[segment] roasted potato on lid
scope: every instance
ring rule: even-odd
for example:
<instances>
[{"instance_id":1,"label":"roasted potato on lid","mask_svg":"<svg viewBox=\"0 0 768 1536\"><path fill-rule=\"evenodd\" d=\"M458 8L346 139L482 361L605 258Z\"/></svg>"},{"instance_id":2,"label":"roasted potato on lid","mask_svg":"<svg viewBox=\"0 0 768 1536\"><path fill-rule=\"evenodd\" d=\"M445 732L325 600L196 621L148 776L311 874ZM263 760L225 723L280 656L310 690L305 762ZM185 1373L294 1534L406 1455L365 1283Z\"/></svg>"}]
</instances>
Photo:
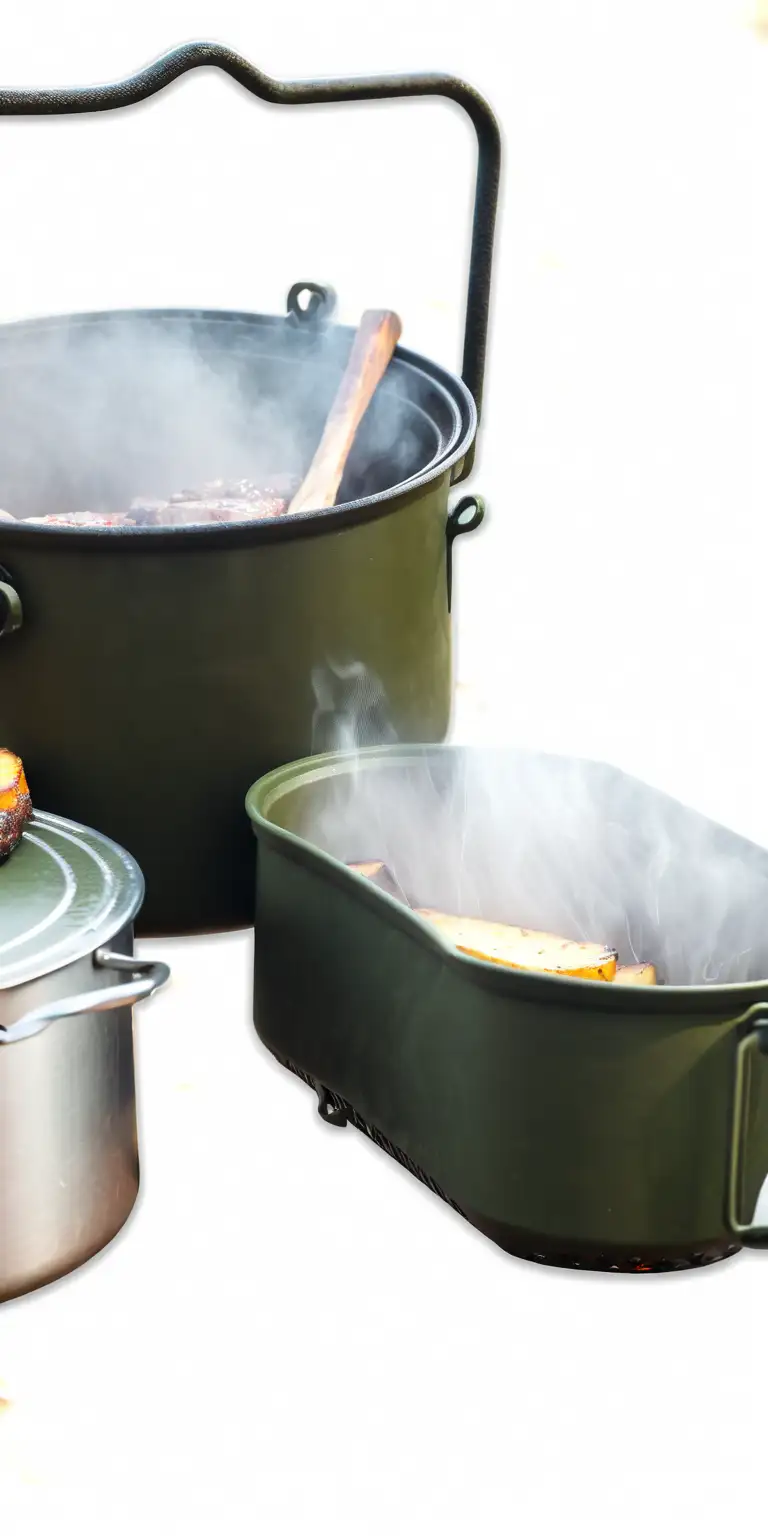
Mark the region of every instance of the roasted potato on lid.
<instances>
[{"instance_id":1,"label":"roasted potato on lid","mask_svg":"<svg viewBox=\"0 0 768 1536\"><path fill-rule=\"evenodd\" d=\"M0 862L8 857L20 841L25 824L31 814L32 804L21 760L7 749L0 749Z\"/></svg>"}]
</instances>

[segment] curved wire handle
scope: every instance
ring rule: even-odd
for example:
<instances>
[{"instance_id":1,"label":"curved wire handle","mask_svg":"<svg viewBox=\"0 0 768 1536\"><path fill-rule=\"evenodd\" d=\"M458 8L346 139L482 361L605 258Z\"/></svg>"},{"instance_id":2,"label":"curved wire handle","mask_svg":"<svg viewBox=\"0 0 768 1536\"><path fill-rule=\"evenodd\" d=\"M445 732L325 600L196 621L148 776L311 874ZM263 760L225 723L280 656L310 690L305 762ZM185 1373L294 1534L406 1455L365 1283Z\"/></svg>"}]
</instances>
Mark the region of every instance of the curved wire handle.
<instances>
[{"instance_id":1,"label":"curved wire handle","mask_svg":"<svg viewBox=\"0 0 768 1536\"><path fill-rule=\"evenodd\" d=\"M301 105L439 95L456 103L468 114L477 135L478 155L465 327L462 377L474 399L479 420L481 412L489 314L493 244L499 185L501 149L499 128L489 105L472 87L457 78L441 74L368 77L291 82L273 80L223 44L202 41L185 44L166 53L134 75L117 82L81 87L41 89L0 89L0 115L67 115L111 110L136 104L160 92L186 72L199 67L217 67L258 98L277 105ZM474 443L465 458L458 480L468 475L474 458Z\"/></svg>"}]
</instances>

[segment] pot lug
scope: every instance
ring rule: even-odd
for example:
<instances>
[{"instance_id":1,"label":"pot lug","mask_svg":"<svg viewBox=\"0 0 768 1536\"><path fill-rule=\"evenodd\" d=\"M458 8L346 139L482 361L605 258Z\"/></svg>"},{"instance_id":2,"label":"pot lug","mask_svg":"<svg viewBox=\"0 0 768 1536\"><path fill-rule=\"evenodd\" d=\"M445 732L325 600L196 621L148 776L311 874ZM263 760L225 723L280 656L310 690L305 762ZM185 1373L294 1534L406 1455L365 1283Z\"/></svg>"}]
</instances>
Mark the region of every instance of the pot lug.
<instances>
[{"instance_id":1,"label":"pot lug","mask_svg":"<svg viewBox=\"0 0 768 1536\"><path fill-rule=\"evenodd\" d=\"M0 638L17 632L21 627L23 619L23 610L21 601L8 573L0 566Z\"/></svg>"},{"instance_id":2,"label":"pot lug","mask_svg":"<svg viewBox=\"0 0 768 1536\"><path fill-rule=\"evenodd\" d=\"M451 611L453 564L453 544L456 538L463 534L476 530L484 520L486 513L486 506L483 498L472 493L464 496L450 509L446 526L446 559L449 613Z\"/></svg>"},{"instance_id":3,"label":"pot lug","mask_svg":"<svg viewBox=\"0 0 768 1536\"><path fill-rule=\"evenodd\" d=\"M329 321L337 306L337 294L330 284L320 284L311 281L293 283L287 297L287 309L289 318L293 321L305 325L310 323L316 326L325 324ZM302 296L308 296L305 304L300 303Z\"/></svg>"}]
</instances>

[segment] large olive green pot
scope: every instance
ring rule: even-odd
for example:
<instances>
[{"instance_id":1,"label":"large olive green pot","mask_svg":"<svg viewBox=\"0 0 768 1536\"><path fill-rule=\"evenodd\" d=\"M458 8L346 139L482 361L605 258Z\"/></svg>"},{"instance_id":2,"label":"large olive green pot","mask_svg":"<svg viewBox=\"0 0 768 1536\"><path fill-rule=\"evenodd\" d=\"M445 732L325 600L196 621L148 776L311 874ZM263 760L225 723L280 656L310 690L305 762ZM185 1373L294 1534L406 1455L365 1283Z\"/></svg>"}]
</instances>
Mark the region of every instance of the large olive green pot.
<instances>
[{"instance_id":1,"label":"large olive green pot","mask_svg":"<svg viewBox=\"0 0 768 1536\"><path fill-rule=\"evenodd\" d=\"M218 67L256 96L285 106L426 95L446 97L466 110L478 138L478 159L461 378L400 346L356 435L334 510L264 523L181 529L35 527L22 519L62 511L124 509L136 495L162 497L208 478L282 470L301 475L312 457L352 346L353 329L331 323L333 292L311 282L293 285L286 317L199 309L59 316L0 327L0 506L22 521L0 521L0 743L23 755L33 799L130 847L145 873L141 932L191 931L247 924L251 919L252 845L242 821L242 799L255 773L317 749L341 722L360 719L359 679L369 691L363 723L371 739L441 739L448 728L451 693L451 548L456 535L480 524L483 506L472 496L449 508L449 490L471 470L482 393L500 152L498 128L487 104L464 82L440 75L311 82L274 82L223 45L191 42L117 84L45 91L0 90L0 116L101 112L134 105L197 67ZM220 379L235 402L223 435L253 448L253 461L223 462L207 443L211 423L198 382ZM295 461L280 462L288 427Z\"/></svg>"},{"instance_id":2,"label":"large olive green pot","mask_svg":"<svg viewBox=\"0 0 768 1536\"><path fill-rule=\"evenodd\" d=\"M631 987L510 971L452 950L424 920L345 866L344 860L382 857L414 867L418 857L395 836L381 848L391 783L422 771L433 785L462 766L461 748L394 748L321 757L273 771L253 787L246 801L257 843L254 1019L261 1039L279 1059L316 1087L324 1117L338 1124L351 1119L504 1248L529 1259L594 1268L638 1271L699 1266L766 1238L749 1224L768 1166L768 1072L759 1046L768 1047L768 979L734 985ZM632 786L633 820L626 833L660 822L687 847L703 821L692 812L613 769L583 764L614 835L621 819L611 808L625 786ZM340 814L330 835L312 833L348 790L352 808L358 773L374 786L382 814L371 821L371 844L361 845L359 816ZM745 882L768 898L768 855L727 832L712 828L719 855L744 865ZM768 972L768 924L764 951L752 967Z\"/></svg>"}]
</instances>

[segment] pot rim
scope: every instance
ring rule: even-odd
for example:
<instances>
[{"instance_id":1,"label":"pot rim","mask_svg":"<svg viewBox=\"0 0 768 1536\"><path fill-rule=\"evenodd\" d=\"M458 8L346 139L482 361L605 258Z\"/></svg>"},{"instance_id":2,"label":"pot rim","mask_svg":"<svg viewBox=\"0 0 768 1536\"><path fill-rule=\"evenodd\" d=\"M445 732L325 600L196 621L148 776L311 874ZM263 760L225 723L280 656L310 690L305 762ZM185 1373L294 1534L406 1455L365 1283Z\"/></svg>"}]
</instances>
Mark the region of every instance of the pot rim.
<instances>
[{"instance_id":1,"label":"pot rim","mask_svg":"<svg viewBox=\"0 0 768 1536\"><path fill-rule=\"evenodd\" d=\"M18 547L42 537L56 544L102 552L109 543L119 540L140 549L231 546L235 536L241 545L265 545L351 529L379 519L399 509L409 497L431 485L463 461L476 438L478 424L477 409L470 390L459 376L419 353L397 345L394 358L428 377L449 399L455 418L455 427L447 447L420 472L383 491L336 506L268 520L173 527L118 527L90 528L29 524L22 519L0 524L3 542L6 547ZM158 307L71 312L15 320L0 325L0 339L13 334L43 332L73 325L123 320L196 322L219 321L284 330L287 322L284 316L226 309ZM354 336L355 327L336 325L334 331Z\"/></svg>"},{"instance_id":2,"label":"pot rim","mask_svg":"<svg viewBox=\"0 0 768 1536\"><path fill-rule=\"evenodd\" d=\"M381 919L406 932L413 942L428 950L482 989L547 1006L566 1006L570 1009L652 1016L670 1013L675 1016L690 1015L694 1024L705 1014L716 1014L716 1022L722 1025L724 1007L734 1007L734 1019L757 1002L768 1002L768 978L752 982L632 987L579 978L507 968L460 952L423 918L332 855L302 837L275 824L269 817L273 808L297 787L332 777L351 764L367 765L385 759L391 764L411 765L421 757L472 749L471 744L442 743L438 744L398 744L324 753L275 768L253 783L245 797L245 808L254 832L296 863L315 865L320 874L378 912ZM597 761L582 759L598 768Z\"/></svg>"}]
</instances>

